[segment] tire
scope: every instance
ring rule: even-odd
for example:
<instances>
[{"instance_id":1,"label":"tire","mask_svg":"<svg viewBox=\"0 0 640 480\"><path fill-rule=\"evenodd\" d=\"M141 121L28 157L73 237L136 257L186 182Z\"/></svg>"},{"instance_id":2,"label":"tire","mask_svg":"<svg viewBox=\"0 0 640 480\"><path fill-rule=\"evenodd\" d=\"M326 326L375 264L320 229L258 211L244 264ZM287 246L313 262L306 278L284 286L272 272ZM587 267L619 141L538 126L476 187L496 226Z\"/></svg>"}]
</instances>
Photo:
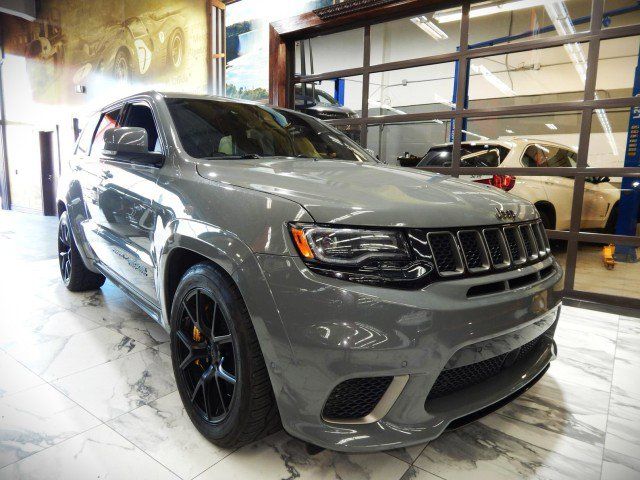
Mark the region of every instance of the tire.
<instances>
[{"instance_id":1,"label":"tire","mask_svg":"<svg viewBox=\"0 0 640 480\"><path fill-rule=\"evenodd\" d=\"M610 213L605 226L605 232L609 234L615 234L615 232L618 216L618 204L616 203L613 207Z\"/></svg>"},{"instance_id":2,"label":"tire","mask_svg":"<svg viewBox=\"0 0 640 480\"><path fill-rule=\"evenodd\" d=\"M552 223L551 218L548 213L544 210L539 210L539 214L543 225L545 229L550 230L554 229L555 227Z\"/></svg>"},{"instance_id":3,"label":"tire","mask_svg":"<svg viewBox=\"0 0 640 480\"><path fill-rule=\"evenodd\" d=\"M117 83L128 85L131 83L133 75L133 68L130 57L127 51L121 48L116 54L114 60L113 72L113 76Z\"/></svg>"},{"instance_id":4,"label":"tire","mask_svg":"<svg viewBox=\"0 0 640 480\"><path fill-rule=\"evenodd\" d=\"M281 425L273 391L258 340L245 304L235 284L211 263L200 263L190 268L183 276L176 291L171 310L171 332L170 339L172 362L177 385L183 404L192 422L203 436L222 448L236 448L279 430Z\"/></svg>"},{"instance_id":5,"label":"tire","mask_svg":"<svg viewBox=\"0 0 640 480\"><path fill-rule=\"evenodd\" d=\"M176 70L180 69L184 62L185 48L185 37L183 31L179 28L175 28L169 37L169 40L167 44L167 66Z\"/></svg>"},{"instance_id":6,"label":"tire","mask_svg":"<svg viewBox=\"0 0 640 480\"><path fill-rule=\"evenodd\" d=\"M87 269L77 247L70 225L68 214L65 210L61 215L59 220L58 239L59 266L62 279L67 289L74 292L78 292L95 290L101 287L105 282L106 278L101 274L93 272Z\"/></svg>"}]
</instances>

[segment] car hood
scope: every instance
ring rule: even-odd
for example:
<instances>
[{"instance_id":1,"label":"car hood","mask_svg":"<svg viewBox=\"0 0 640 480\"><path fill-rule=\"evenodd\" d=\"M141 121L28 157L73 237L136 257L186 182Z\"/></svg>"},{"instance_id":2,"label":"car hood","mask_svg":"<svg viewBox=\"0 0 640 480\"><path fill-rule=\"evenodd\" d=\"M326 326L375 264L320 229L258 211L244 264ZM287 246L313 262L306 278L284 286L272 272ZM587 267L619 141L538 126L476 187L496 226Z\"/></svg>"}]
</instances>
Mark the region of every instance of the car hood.
<instances>
[{"instance_id":1,"label":"car hood","mask_svg":"<svg viewBox=\"0 0 640 480\"><path fill-rule=\"evenodd\" d=\"M517 221L534 219L538 214L531 203L490 186L473 183L433 173L383 165L331 160L291 159L269 159L251 160L226 160L204 161L197 165L197 172L206 179L264 192L289 199L303 206L317 222L361 226L384 226L425 227L473 226L504 223L496 217L496 208L515 211Z\"/></svg>"}]
</instances>

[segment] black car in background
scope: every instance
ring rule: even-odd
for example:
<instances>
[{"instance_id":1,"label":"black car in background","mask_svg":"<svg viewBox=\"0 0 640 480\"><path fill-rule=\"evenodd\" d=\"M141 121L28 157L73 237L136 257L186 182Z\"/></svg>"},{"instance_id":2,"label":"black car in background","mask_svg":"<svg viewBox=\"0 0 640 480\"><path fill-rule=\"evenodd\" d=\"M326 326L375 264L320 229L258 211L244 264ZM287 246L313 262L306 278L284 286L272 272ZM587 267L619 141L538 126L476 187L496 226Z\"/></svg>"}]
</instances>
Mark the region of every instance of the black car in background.
<instances>
[{"instance_id":1,"label":"black car in background","mask_svg":"<svg viewBox=\"0 0 640 480\"><path fill-rule=\"evenodd\" d=\"M326 92L319 89L313 84L305 84L304 86L300 85L296 85L295 90L295 109L299 111L323 120L333 120L359 117L358 113L349 108L339 104L337 100ZM360 135L360 129L356 126L339 126L337 127L355 141L359 141Z\"/></svg>"}]
</instances>

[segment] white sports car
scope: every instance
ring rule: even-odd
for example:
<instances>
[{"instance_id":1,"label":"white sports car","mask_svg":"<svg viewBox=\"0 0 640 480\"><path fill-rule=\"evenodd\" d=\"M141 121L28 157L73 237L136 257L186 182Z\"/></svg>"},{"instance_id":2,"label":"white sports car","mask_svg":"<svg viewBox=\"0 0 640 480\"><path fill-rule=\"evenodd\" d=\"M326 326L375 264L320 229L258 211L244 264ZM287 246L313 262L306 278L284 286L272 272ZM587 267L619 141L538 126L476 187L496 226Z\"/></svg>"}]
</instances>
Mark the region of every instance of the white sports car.
<instances>
[{"instance_id":1,"label":"white sports car","mask_svg":"<svg viewBox=\"0 0 640 480\"><path fill-rule=\"evenodd\" d=\"M461 166L478 167L575 167L578 153L572 148L561 144L542 140L516 137L498 140L462 141ZM570 226L574 181L573 177L551 176L526 176L502 175L471 175L462 177L478 182L490 184L528 200L535 204L547 229L567 230ZM610 183L609 177L589 177L585 185L581 227L587 229L604 229L613 233L617 217L617 205L620 198L620 189ZM432 146L427 153L417 165L421 167L449 166L451 162L452 143Z\"/></svg>"}]
</instances>

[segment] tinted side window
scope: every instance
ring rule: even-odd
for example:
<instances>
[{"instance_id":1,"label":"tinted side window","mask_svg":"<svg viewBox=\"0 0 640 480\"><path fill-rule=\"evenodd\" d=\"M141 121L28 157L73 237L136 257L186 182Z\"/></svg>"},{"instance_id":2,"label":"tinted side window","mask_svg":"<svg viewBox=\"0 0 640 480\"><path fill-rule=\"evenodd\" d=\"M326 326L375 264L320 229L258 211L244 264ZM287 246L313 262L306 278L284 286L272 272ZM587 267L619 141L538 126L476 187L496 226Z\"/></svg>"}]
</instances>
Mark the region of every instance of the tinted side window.
<instances>
[{"instance_id":1,"label":"tinted side window","mask_svg":"<svg viewBox=\"0 0 640 480\"><path fill-rule=\"evenodd\" d=\"M576 163L576 156L574 152L561 148L549 145L536 144L528 147L527 148L523 157L523 162L526 167L575 167Z\"/></svg>"},{"instance_id":2,"label":"tinted side window","mask_svg":"<svg viewBox=\"0 0 640 480\"><path fill-rule=\"evenodd\" d=\"M85 155L89 154L92 138L96 128L96 126L100 117L100 114L95 114L88 120L79 137L76 149L76 154Z\"/></svg>"},{"instance_id":3,"label":"tinted side window","mask_svg":"<svg viewBox=\"0 0 640 480\"><path fill-rule=\"evenodd\" d=\"M97 128L91 148L91 155L93 156L100 155L104 147L104 134L107 129L117 127L120 109L117 109L103 114Z\"/></svg>"},{"instance_id":4,"label":"tinted side window","mask_svg":"<svg viewBox=\"0 0 640 480\"><path fill-rule=\"evenodd\" d=\"M148 139L148 150L152 152L161 152L161 146L159 141L159 137L152 112L149 106L142 104L133 104L128 107L123 126L128 127L139 127L143 128L147 131Z\"/></svg>"}]
</instances>

